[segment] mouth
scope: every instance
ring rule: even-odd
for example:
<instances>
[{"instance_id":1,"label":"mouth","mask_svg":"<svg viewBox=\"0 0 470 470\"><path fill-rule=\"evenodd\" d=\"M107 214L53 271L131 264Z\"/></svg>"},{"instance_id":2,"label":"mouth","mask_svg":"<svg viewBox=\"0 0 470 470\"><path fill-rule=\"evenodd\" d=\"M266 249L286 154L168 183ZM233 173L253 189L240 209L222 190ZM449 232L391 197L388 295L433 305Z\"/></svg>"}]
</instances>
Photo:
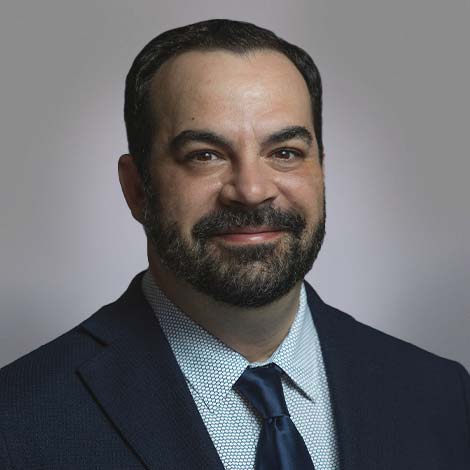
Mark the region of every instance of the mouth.
<instances>
[{"instance_id":1,"label":"mouth","mask_svg":"<svg viewBox=\"0 0 470 470\"><path fill-rule=\"evenodd\" d=\"M226 242L239 243L256 243L275 240L281 237L286 232L270 227L263 226L265 227L240 227L229 229L221 233L216 234L215 237Z\"/></svg>"}]
</instances>

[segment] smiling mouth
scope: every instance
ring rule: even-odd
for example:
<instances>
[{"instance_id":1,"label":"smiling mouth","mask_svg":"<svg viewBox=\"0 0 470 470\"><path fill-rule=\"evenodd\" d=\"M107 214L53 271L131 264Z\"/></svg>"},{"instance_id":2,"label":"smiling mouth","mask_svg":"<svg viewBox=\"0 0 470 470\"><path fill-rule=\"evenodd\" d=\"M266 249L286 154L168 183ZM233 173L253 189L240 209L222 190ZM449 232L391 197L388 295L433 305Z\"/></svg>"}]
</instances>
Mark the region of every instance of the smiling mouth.
<instances>
[{"instance_id":1,"label":"smiling mouth","mask_svg":"<svg viewBox=\"0 0 470 470\"><path fill-rule=\"evenodd\" d=\"M239 228L231 229L226 232L214 235L215 237L226 242L239 243L257 243L275 240L281 237L285 232L281 230L276 230L269 227L251 228L253 227L246 227L244 228Z\"/></svg>"}]
</instances>

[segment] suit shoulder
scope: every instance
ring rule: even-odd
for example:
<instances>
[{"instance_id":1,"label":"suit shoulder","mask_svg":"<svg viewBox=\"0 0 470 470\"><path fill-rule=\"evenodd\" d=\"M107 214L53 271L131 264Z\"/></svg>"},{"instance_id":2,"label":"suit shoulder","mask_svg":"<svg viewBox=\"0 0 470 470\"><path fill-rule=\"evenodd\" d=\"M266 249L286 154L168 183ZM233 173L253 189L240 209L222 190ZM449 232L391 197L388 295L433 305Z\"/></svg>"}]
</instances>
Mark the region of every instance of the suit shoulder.
<instances>
[{"instance_id":1,"label":"suit shoulder","mask_svg":"<svg viewBox=\"0 0 470 470\"><path fill-rule=\"evenodd\" d=\"M434 369L438 367L452 368L455 372L455 368L464 367L456 361L441 356L400 338L361 322L351 315L325 303L329 315L337 322L347 324L347 334L351 336L351 340L359 347L370 352L368 354L375 354L398 364L403 368L406 363L410 366L430 367Z\"/></svg>"},{"instance_id":2,"label":"suit shoulder","mask_svg":"<svg viewBox=\"0 0 470 470\"><path fill-rule=\"evenodd\" d=\"M102 351L106 345L122 334L133 321L133 315L129 315L129 311L137 308L139 301L143 302L140 286L141 278L144 271L135 276L127 290L117 299L101 307L89 317L73 328L29 353L0 369L0 405L14 399L16 403L23 398L30 403L54 394L58 394L61 390L76 391L81 385L77 370L81 365Z\"/></svg>"},{"instance_id":3,"label":"suit shoulder","mask_svg":"<svg viewBox=\"0 0 470 470\"><path fill-rule=\"evenodd\" d=\"M18 403L23 399L27 400L32 399L33 395L39 396L43 389L47 394L59 384L65 384L69 381L75 380L75 371L78 366L99 351L100 345L89 336L79 324L73 328L54 339L26 354L0 369L0 400L5 404L13 400Z\"/></svg>"}]
</instances>

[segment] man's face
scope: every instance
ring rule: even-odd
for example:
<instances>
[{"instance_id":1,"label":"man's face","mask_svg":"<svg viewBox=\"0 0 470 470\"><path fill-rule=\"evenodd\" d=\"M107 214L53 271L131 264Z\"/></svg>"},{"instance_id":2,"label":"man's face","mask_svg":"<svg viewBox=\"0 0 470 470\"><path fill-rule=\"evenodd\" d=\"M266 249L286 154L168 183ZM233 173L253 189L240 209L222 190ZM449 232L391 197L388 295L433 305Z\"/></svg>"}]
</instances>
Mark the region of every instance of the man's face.
<instances>
[{"instance_id":1,"label":"man's face","mask_svg":"<svg viewBox=\"0 0 470 470\"><path fill-rule=\"evenodd\" d=\"M245 56L223 51L198 52L192 51L173 58L162 66L152 80L150 94L156 125L147 181L145 185L146 199L144 226L158 260L178 278L188 282L197 290L217 300L241 307L258 307L266 305L288 293L310 270L319 251L325 234L325 212L324 183L313 126L310 96L304 79L292 63L282 54L271 51L257 51ZM228 235L231 231L244 228L263 230L271 233L244 235Z\"/></svg>"}]
</instances>

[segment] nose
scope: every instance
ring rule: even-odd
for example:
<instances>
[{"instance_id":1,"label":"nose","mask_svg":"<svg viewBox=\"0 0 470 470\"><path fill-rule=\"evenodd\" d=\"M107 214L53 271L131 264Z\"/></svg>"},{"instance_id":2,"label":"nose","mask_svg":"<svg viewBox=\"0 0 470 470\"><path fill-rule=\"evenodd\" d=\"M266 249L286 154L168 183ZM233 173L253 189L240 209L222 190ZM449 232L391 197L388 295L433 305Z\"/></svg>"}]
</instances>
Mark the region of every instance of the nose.
<instances>
[{"instance_id":1,"label":"nose","mask_svg":"<svg viewBox=\"0 0 470 470\"><path fill-rule=\"evenodd\" d=\"M233 163L230 174L224 183L220 194L221 202L226 205L240 204L247 206L256 206L266 201L275 199L278 194L278 190L273 178L273 170L257 156L256 158L241 160Z\"/></svg>"}]
</instances>

